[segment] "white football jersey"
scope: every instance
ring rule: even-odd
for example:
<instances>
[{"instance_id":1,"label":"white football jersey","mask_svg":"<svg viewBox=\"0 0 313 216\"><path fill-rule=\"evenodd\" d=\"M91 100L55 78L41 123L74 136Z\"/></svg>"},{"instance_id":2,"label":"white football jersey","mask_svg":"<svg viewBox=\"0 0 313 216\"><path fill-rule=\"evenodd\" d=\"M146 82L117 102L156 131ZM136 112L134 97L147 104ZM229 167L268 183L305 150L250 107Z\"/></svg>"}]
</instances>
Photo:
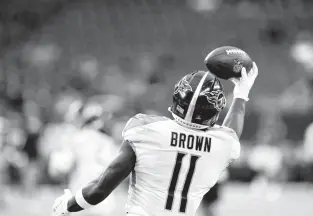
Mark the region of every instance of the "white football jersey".
<instances>
[{"instance_id":1,"label":"white football jersey","mask_svg":"<svg viewBox=\"0 0 313 216\"><path fill-rule=\"evenodd\" d=\"M123 134L123 139L129 141L136 155L136 164L131 174L128 199L126 205L126 211L129 215L154 216L194 215L203 197L218 180L221 174L233 160L239 157L240 151L240 144L237 136L233 130L220 126L216 126L206 131L195 130L189 129L180 125L175 121L165 117L139 114L129 120L124 129Z\"/></svg>"}]
</instances>

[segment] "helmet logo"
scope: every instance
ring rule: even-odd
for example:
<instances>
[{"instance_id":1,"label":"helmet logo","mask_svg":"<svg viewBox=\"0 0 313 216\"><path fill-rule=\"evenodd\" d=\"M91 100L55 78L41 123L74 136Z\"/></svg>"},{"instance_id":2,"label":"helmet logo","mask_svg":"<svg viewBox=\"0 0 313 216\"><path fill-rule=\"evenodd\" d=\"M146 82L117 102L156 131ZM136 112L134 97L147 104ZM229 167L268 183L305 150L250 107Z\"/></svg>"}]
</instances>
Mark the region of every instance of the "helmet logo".
<instances>
[{"instance_id":1,"label":"helmet logo","mask_svg":"<svg viewBox=\"0 0 313 216\"><path fill-rule=\"evenodd\" d=\"M175 94L179 93L183 99L186 95L187 90L188 91L192 91L192 88L189 83L186 79L186 77L182 78L178 83L177 85L176 83L174 94Z\"/></svg>"},{"instance_id":2,"label":"helmet logo","mask_svg":"<svg viewBox=\"0 0 313 216\"><path fill-rule=\"evenodd\" d=\"M208 89L204 91L199 94L205 96L210 104L212 104L217 111L221 111L226 105L226 99L223 92L218 90L212 91L209 90L211 89Z\"/></svg>"}]
</instances>

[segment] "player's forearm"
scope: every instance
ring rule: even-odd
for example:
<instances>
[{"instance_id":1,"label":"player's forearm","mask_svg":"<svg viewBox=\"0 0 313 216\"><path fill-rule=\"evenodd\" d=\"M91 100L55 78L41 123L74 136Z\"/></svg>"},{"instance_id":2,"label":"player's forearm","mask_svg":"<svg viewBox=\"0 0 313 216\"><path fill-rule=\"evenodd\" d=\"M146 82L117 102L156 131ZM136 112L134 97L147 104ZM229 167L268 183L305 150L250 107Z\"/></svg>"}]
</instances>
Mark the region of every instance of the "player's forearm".
<instances>
[{"instance_id":1,"label":"player's forearm","mask_svg":"<svg viewBox=\"0 0 313 216\"><path fill-rule=\"evenodd\" d=\"M113 167L109 167L98 179L91 182L86 186L82 189L82 194L83 198L88 204L92 205L96 205L100 203L108 197L115 188L119 185L120 181L119 181L115 178L114 178L112 174L117 175L116 168L115 171ZM69 200L68 204L68 208L69 212L75 212L83 210L77 202L77 196Z\"/></svg>"},{"instance_id":2,"label":"player's forearm","mask_svg":"<svg viewBox=\"0 0 313 216\"><path fill-rule=\"evenodd\" d=\"M86 186L82 189L82 194L85 200L90 204L92 204L89 198L85 198L88 196L85 194L88 194L93 191L95 191L96 186L98 181L98 179L95 180L91 182ZM83 209L77 202L74 195L74 197L71 198L68 203L68 211L71 212L77 212L83 210Z\"/></svg>"},{"instance_id":3,"label":"player's forearm","mask_svg":"<svg viewBox=\"0 0 313 216\"><path fill-rule=\"evenodd\" d=\"M92 205L96 205L98 204L108 197L111 193L121 182L121 181L125 179L130 172L131 171L125 171L122 166L115 164L114 166L110 166L100 177L98 181L93 184L88 185L88 186L83 189L83 195L87 202L91 204Z\"/></svg>"},{"instance_id":4,"label":"player's forearm","mask_svg":"<svg viewBox=\"0 0 313 216\"><path fill-rule=\"evenodd\" d=\"M239 138L240 138L241 135L243 130L244 123L245 111L246 101L242 99L239 98L235 98L232 103L228 112L224 120L223 125L223 126L228 127L234 130Z\"/></svg>"},{"instance_id":5,"label":"player's forearm","mask_svg":"<svg viewBox=\"0 0 313 216\"><path fill-rule=\"evenodd\" d=\"M69 200L67 207L69 212L76 212L88 208L101 202L110 195L113 190L127 177L134 167L136 162L136 156L128 141L123 141L119 154L112 162L106 170L98 179L90 183Z\"/></svg>"}]
</instances>

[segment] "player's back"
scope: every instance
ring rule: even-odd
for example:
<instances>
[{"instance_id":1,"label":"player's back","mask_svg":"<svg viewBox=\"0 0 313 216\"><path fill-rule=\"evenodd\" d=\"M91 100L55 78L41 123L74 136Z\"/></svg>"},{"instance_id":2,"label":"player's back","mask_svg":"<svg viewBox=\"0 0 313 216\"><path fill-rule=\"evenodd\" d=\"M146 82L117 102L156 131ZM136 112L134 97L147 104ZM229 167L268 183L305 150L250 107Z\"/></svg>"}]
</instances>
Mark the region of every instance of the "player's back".
<instances>
[{"instance_id":1,"label":"player's back","mask_svg":"<svg viewBox=\"0 0 313 216\"><path fill-rule=\"evenodd\" d=\"M180 125L175 121L164 117L150 116L138 114L127 123L123 132L124 139L129 141L133 148L136 154L136 164L131 176L128 200L126 206L126 211L131 214L146 216L194 215L201 201L203 196L216 182L223 171L229 164L231 160L239 157L240 145L236 136L232 130L218 126L206 131L196 130L189 129Z\"/></svg>"}]
</instances>

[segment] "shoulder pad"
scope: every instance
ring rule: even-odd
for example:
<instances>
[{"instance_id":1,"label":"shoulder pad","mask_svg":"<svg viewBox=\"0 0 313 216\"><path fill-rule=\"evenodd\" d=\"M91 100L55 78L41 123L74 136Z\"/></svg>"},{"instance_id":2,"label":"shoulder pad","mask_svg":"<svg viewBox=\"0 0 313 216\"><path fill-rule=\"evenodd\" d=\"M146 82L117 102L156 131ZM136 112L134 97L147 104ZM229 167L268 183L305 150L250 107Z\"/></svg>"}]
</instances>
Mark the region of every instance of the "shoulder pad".
<instances>
[{"instance_id":1,"label":"shoulder pad","mask_svg":"<svg viewBox=\"0 0 313 216\"><path fill-rule=\"evenodd\" d=\"M168 120L168 118L163 116L158 116L142 114L140 113L129 119L129 120L126 124L123 131L124 132L130 129L140 126L142 126L157 122L162 121Z\"/></svg>"},{"instance_id":2,"label":"shoulder pad","mask_svg":"<svg viewBox=\"0 0 313 216\"><path fill-rule=\"evenodd\" d=\"M239 158L241 149L241 144L240 146L239 138L235 131L232 129L228 127L217 125L216 125L211 129L224 133L224 135L226 135L230 138L232 138L232 140L226 139L231 143L232 147L231 156L231 161L235 160L235 159Z\"/></svg>"}]
</instances>

